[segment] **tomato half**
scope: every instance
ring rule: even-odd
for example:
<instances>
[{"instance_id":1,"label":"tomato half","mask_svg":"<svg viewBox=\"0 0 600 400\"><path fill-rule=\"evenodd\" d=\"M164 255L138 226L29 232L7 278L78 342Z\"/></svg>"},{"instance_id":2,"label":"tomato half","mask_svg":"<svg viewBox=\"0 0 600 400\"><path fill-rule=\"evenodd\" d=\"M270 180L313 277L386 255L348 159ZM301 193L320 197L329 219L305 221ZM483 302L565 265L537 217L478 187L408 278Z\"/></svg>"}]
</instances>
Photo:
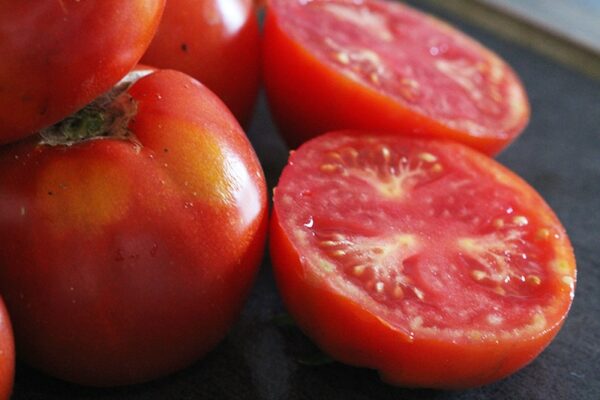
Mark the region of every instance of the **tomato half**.
<instances>
[{"instance_id":1,"label":"tomato half","mask_svg":"<svg viewBox=\"0 0 600 400\"><path fill-rule=\"evenodd\" d=\"M136 64L149 44L157 28L164 6L164 0L133 0L124 2L119 0L87 1L70 0L38 0L25 2L17 1L5 1L0 6L0 52L2 59L0 66L0 144L25 137L68 116L111 88Z\"/></svg>"},{"instance_id":2,"label":"tomato half","mask_svg":"<svg viewBox=\"0 0 600 400\"><path fill-rule=\"evenodd\" d=\"M156 35L141 62L161 68L169 68L179 70L192 76L207 86L221 98L242 124L248 123L252 113L259 86L260 40L259 30L253 0L169 0Z\"/></svg>"},{"instance_id":3,"label":"tomato half","mask_svg":"<svg viewBox=\"0 0 600 400\"><path fill-rule=\"evenodd\" d=\"M12 391L14 376L15 360L14 345L11 326L7 312L1 297L0 300L0 400L9 400Z\"/></svg>"},{"instance_id":4,"label":"tomato half","mask_svg":"<svg viewBox=\"0 0 600 400\"><path fill-rule=\"evenodd\" d=\"M116 91L112 100L102 99L41 135L0 149L0 289L10 311L20 357L29 364L59 378L88 385L117 385L150 380L188 365L210 350L225 334L240 309L262 257L266 230L266 188L261 166L245 134L222 102L206 87L180 72L161 70L141 78L123 92Z\"/></svg>"},{"instance_id":5,"label":"tomato half","mask_svg":"<svg viewBox=\"0 0 600 400\"><path fill-rule=\"evenodd\" d=\"M559 331L572 301L576 276L574 256L567 235L551 209L529 185L492 159L462 145L447 141L416 139L392 135L336 131L311 140L292 154L274 194L274 212L271 228L271 255L279 288L286 305L302 329L328 353L342 362L378 369L384 380L397 385L437 388L464 388L485 384L507 376L533 360Z\"/></svg>"},{"instance_id":6,"label":"tomato half","mask_svg":"<svg viewBox=\"0 0 600 400\"><path fill-rule=\"evenodd\" d=\"M529 118L529 106L523 87L510 67L496 55L449 25L397 2L370 0L271 0L266 19L263 46L263 76L272 113L285 139L293 146L329 130L354 128L404 132L409 135L438 137L456 140L489 154L497 153L515 138L524 128Z\"/></svg>"}]
</instances>

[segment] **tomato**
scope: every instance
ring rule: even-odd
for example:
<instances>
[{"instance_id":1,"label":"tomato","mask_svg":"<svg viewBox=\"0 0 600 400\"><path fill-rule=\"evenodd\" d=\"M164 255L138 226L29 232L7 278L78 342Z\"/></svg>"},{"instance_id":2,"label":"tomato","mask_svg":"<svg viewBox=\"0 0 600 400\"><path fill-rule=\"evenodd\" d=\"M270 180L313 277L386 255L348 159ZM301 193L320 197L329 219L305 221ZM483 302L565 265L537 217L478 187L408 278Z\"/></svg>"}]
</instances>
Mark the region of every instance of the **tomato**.
<instances>
[{"instance_id":1,"label":"tomato","mask_svg":"<svg viewBox=\"0 0 600 400\"><path fill-rule=\"evenodd\" d=\"M0 66L0 144L22 138L58 121L79 109L113 86L136 64L149 44L158 25L164 5L164 0L136 0L124 2L119 0L89 1L68 0L39 0L26 2L16 1L3 2L0 6L0 52L2 59Z\"/></svg>"},{"instance_id":2,"label":"tomato","mask_svg":"<svg viewBox=\"0 0 600 400\"><path fill-rule=\"evenodd\" d=\"M307 142L292 154L275 191L270 247L277 283L285 303L301 328L325 351L342 362L377 369L386 382L412 387L463 388L485 384L509 375L534 359L559 331L571 304L576 276L574 255L567 236L557 217L536 191L513 173L481 153L454 142L404 137L393 134L344 132L329 133Z\"/></svg>"},{"instance_id":3,"label":"tomato","mask_svg":"<svg viewBox=\"0 0 600 400\"><path fill-rule=\"evenodd\" d=\"M222 102L203 85L180 72L161 70L142 77L119 95L120 88L42 134L0 149L0 290L11 313L19 355L27 363L54 376L77 383L102 386L141 382L175 371L195 361L221 340L241 308L262 256L266 230L266 186L261 166L244 132Z\"/></svg>"},{"instance_id":4,"label":"tomato","mask_svg":"<svg viewBox=\"0 0 600 400\"><path fill-rule=\"evenodd\" d=\"M163 68L171 68L187 73L200 81L216 93L231 110L241 123L246 123L250 120L259 86L260 38L253 0L169 0L156 35L142 60L143 63Z\"/></svg>"},{"instance_id":5,"label":"tomato","mask_svg":"<svg viewBox=\"0 0 600 400\"><path fill-rule=\"evenodd\" d=\"M399 131L412 135L454 139L491 155L500 151L522 131L529 119L529 106L523 87L510 67L496 55L462 33L442 22L399 3L373 0L271 0L265 24L263 52L263 76L272 114L286 140L292 147L327 130L355 128L368 130Z\"/></svg>"},{"instance_id":6,"label":"tomato","mask_svg":"<svg viewBox=\"0 0 600 400\"><path fill-rule=\"evenodd\" d=\"M12 391L14 375L15 359L13 338L11 326L7 312L1 297L0 299L0 400L8 400Z\"/></svg>"}]
</instances>

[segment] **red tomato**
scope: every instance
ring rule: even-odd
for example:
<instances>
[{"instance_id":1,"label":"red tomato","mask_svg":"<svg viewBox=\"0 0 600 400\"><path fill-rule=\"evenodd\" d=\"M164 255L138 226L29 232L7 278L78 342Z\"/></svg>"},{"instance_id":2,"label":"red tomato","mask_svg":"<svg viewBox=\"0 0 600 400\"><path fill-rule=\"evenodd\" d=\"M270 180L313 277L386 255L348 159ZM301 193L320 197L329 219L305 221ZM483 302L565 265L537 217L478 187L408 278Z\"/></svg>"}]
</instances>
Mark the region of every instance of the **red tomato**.
<instances>
[{"instance_id":1,"label":"red tomato","mask_svg":"<svg viewBox=\"0 0 600 400\"><path fill-rule=\"evenodd\" d=\"M442 22L399 3L370 0L271 0L265 25L263 74L271 110L286 140L293 146L328 130L353 128L404 132L411 135L450 138L490 154L498 152L521 132L529 119L529 107L523 87L510 67L494 54L463 34Z\"/></svg>"},{"instance_id":2,"label":"red tomato","mask_svg":"<svg viewBox=\"0 0 600 400\"><path fill-rule=\"evenodd\" d=\"M107 105L102 100L60 124L55 130L0 149L0 290L11 313L20 358L55 377L88 385L114 385L145 381L182 368L206 353L223 337L239 311L262 257L266 227L266 187L259 161L239 124L218 98L204 86L180 72L162 70L141 78Z\"/></svg>"},{"instance_id":3,"label":"red tomato","mask_svg":"<svg viewBox=\"0 0 600 400\"><path fill-rule=\"evenodd\" d=\"M241 123L246 123L250 120L259 86L259 47L260 39L258 25L252 0L169 0L156 35L142 60L143 63L163 68L171 68L187 73L200 81L216 93L231 110Z\"/></svg>"},{"instance_id":4,"label":"red tomato","mask_svg":"<svg viewBox=\"0 0 600 400\"><path fill-rule=\"evenodd\" d=\"M11 326L7 312L1 297L0 299L0 400L9 400L12 390L14 375L15 359L14 346Z\"/></svg>"},{"instance_id":5,"label":"red tomato","mask_svg":"<svg viewBox=\"0 0 600 400\"><path fill-rule=\"evenodd\" d=\"M346 363L378 369L384 380L397 385L437 388L464 388L485 384L509 375L534 359L559 331L574 296L575 259L565 231L551 209L529 185L495 161L471 149L452 142L417 139L393 135L338 132L312 139L292 154L275 191L270 250L279 288L287 307L302 329L333 357Z\"/></svg>"},{"instance_id":6,"label":"red tomato","mask_svg":"<svg viewBox=\"0 0 600 400\"><path fill-rule=\"evenodd\" d=\"M0 143L6 143L23 137L60 120L79 109L109 89L125 75L138 61L149 44L156 29L164 6L164 0L133 0L124 2L120 0L87 1L71 0L37 0L33 1L7 1L0 4L0 52L2 59L0 66Z\"/></svg>"}]
</instances>

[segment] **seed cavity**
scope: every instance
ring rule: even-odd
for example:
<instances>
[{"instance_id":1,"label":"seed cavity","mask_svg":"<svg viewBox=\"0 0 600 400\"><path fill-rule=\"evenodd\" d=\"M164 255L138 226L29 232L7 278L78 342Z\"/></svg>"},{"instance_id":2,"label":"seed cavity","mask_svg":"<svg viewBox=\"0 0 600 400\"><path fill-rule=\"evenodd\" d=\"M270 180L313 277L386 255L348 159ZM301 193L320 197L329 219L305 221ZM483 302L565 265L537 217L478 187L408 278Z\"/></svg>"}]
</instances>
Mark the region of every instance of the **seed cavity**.
<instances>
[{"instance_id":1,"label":"seed cavity","mask_svg":"<svg viewBox=\"0 0 600 400\"><path fill-rule=\"evenodd\" d=\"M471 275L476 281L481 282L488 286L491 285L498 294L504 295L505 291L502 286L509 283L514 279L523 282L525 278L511 268L510 260L514 257L520 257L525 259L528 257L519 250L519 246L522 241L523 233L514 229L506 231L497 231L483 236L462 238L458 240L458 247L463 253L466 256L478 264L478 268L471 271Z\"/></svg>"},{"instance_id":2,"label":"seed cavity","mask_svg":"<svg viewBox=\"0 0 600 400\"><path fill-rule=\"evenodd\" d=\"M358 235L346 235L336 232L329 232L323 233L315 232L320 246L327 258L345 272L349 280L364 288L380 301L383 297L391 299L399 299L404 298L406 292L413 293L416 298L422 301L425 297L425 293L414 284L404 273L404 261L420 252L420 239L414 234L401 234L369 237ZM357 283L357 279L363 283Z\"/></svg>"}]
</instances>

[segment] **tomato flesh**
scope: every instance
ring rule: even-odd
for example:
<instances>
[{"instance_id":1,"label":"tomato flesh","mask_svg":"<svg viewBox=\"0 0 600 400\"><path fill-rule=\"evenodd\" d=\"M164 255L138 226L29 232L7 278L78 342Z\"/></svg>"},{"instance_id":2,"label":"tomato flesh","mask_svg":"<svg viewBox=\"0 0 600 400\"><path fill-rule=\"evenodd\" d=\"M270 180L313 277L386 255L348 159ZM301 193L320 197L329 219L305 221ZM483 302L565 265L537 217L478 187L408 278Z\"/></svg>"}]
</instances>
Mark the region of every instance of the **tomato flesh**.
<instances>
[{"instance_id":1,"label":"tomato flesh","mask_svg":"<svg viewBox=\"0 0 600 400\"><path fill-rule=\"evenodd\" d=\"M279 283L299 279L325 286L336 295L354 303L355 313L365 313L381 319L396 337L397 344L432 340L448 350L459 348L466 354L480 347L531 342L531 360L556 333L571 303L575 279L574 258L565 231L544 201L524 182L492 160L460 145L442 141L429 141L385 135L338 132L313 139L293 154L281 178L274 197L277 228L273 228L274 241L290 241L289 251L271 247ZM429 381L425 370L422 377L405 378L402 374L393 372L402 359L381 361L376 353L368 360L355 360L346 350L340 359L379 369L389 380L410 385L438 387L461 387L478 385L500 377L517 369L494 375L468 376L451 369L436 381ZM318 310L305 310L283 289L284 298L309 335L315 337L315 329L337 331L340 327L330 322L318 327L312 323ZM297 258L298 275L294 279L289 264ZM508 348L501 355L507 359L520 356ZM327 350L336 347L326 339L318 343ZM355 315L355 324L368 324ZM294 293L305 301L309 294ZM362 345L355 344L356 354ZM412 352L410 343L405 351Z\"/></svg>"},{"instance_id":2,"label":"tomato flesh","mask_svg":"<svg viewBox=\"0 0 600 400\"><path fill-rule=\"evenodd\" d=\"M488 153L498 152L521 132L528 120L529 110L525 93L514 72L497 56L473 40L442 22L396 2L331 0L291 1L271 1L265 36L265 82L274 113L283 133L294 145L307 138L331 129L351 128L399 130L417 135L451 137ZM375 102L377 107L367 105Z\"/></svg>"}]
</instances>

